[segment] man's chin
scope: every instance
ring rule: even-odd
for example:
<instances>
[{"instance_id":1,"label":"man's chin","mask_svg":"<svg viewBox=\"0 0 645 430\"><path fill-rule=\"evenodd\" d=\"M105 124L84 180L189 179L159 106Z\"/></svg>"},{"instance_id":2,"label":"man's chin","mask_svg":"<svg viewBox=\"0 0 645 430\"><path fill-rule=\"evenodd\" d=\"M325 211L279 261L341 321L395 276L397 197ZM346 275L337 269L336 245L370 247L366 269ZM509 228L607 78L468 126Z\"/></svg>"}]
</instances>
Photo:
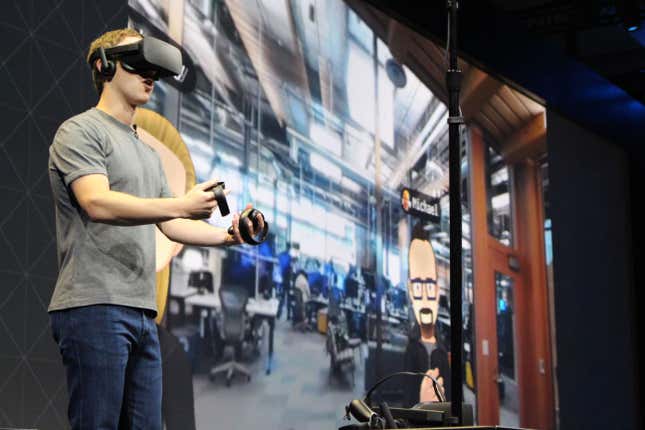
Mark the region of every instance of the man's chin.
<instances>
[{"instance_id":1,"label":"man's chin","mask_svg":"<svg viewBox=\"0 0 645 430\"><path fill-rule=\"evenodd\" d=\"M149 102L151 95L151 93L144 93L144 94L138 97L133 97L131 100L130 104L134 106L140 106L144 105L148 102Z\"/></svg>"},{"instance_id":2,"label":"man's chin","mask_svg":"<svg viewBox=\"0 0 645 430\"><path fill-rule=\"evenodd\" d=\"M427 339L432 338L435 334L435 324L431 323L432 324L419 323L422 338Z\"/></svg>"},{"instance_id":3,"label":"man's chin","mask_svg":"<svg viewBox=\"0 0 645 430\"><path fill-rule=\"evenodd\" d=\"M137 106L141 106L147 104L151 98L148 96L141 99L137 102Z\"/></svg>"}]
</instances>

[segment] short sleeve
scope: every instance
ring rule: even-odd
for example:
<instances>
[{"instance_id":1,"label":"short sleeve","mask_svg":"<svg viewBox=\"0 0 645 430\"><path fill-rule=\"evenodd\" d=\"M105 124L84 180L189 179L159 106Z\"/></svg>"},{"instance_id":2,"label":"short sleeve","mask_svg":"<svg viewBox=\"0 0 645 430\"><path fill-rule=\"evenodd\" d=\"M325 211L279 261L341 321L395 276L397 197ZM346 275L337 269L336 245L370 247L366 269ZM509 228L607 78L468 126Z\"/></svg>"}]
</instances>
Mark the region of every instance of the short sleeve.
<instances>
[{"instance_id":1,"label":"short sleeve","mask_svg":"<svg viewBox=\"0 0 645 430\"><path fill-rule=\"evenodd\" d=\"M68 121L59 128L50 147L50 163L60 172L67 187L76 179L89 174L102 174L108 177L107 170L105 144L96 130L73 121Z\"/></svg>"},{"instance_id":2,"label":"short sleeve","mask_svg":"<svg viewBox=\"0 0 645 430\"><path fill-rule=\"evenodd\" d=\"M161 161L157 153L156 155L156 160L157 158L160 180L161 184L159 197L164 198L171 198L175 197L170 188L168 184L167 178Z\"/></svg>"}]
</instances>

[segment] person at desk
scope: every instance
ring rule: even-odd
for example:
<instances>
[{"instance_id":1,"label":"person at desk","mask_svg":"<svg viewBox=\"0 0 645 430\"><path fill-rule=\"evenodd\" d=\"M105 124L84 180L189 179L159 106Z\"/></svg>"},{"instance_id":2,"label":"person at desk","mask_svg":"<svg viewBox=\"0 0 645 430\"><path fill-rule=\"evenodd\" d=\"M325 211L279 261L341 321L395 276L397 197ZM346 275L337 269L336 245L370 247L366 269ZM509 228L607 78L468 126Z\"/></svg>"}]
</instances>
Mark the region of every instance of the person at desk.
<instances>
[{"instance_id":1,"label":"person at desk","mask_svg":"<svg viewBox=\"0 0 645 430\"><path fill-rule=\"evenodd\" d=\"M328 296L332 290L336 287L337 283L337 275L335 270L334 265L333 257L330 257L328 261L324 266L323 271L324 275L325 283L323 295Z\"/></svg>"},{"instance_id":2,"label":"person at desk","mask_svg":"<svg viewBox=\"0 0 645 430\"><path fill-rule=\"evenodd\" d=\"M272 262L273 252L273 243L275 239L275 235L273 233L269 233L265 242L259 245L257 250L260 257L258 264L258 292L260 296L265 299L269 299L273 294L273 269L274 263Z\"/></svg>"},{"instance_id":3,"label":"person at desk","mask_svg":"<svg viewBox=\"0 0 645 430\"><path fill-rule=\"evenodd\" d=\"M345 297L349 299L356 300L360 299L361 287L364 283L360 267L358 266L351 265L349 269L347 277L345 279Z\"/></svg>"},{"instance_id":4,"label":"person at desk","mask_svg":"<svg viewBox=\"0 0 645 430\"><path fill-rule=\"evenodd\" d=\"M364 311L361 306L365 304L364 295L365 287L365 281L363 277L361 267L352 265L349 269L347 277L345 279L345 305L349 305L351 308L344 308L347 315L348 327L350 335L354 337L359 337L366 340L367 335L364 322L365 318Z\"/></svg>"},{"instance_id":5,"label":"person at desk","mask_svg":"<svg viewBox=\"0 0 645 430\"><path fill-rule=\"evenodd\" d=\"M439 308L439 289L437 281L436 256L421 222L415 226L409 249L409 257L408 261L409 271L407 291L411 309L414 315L410 320L412 324L411 332L405 354L405 370L426 373L437 379L439 383L443 388L446 398L450 400L450 373L448 352L435 336L436 324ZM416 384L409 384L409 388L406 393L406 402L409 407L419 402L438 401L430 379L418 377Z\"/></svg>"},{"instance_id":6,"label":"person at desk","mask_svg":"<svg viewBox=\"0 0 645 430\"><path fill-rule=\"evenodd\" d=\"M279 304L277 318L279 319L282 314L283 306L286 306L287 312L287 320L290 320L292 316L291 314L292 310L289 302L290 292L295 272L295 268L299 255L299 244L287 243L286 247L278 256L278 262L282 281L279 296Z\"/></svg>"}]
</instances>

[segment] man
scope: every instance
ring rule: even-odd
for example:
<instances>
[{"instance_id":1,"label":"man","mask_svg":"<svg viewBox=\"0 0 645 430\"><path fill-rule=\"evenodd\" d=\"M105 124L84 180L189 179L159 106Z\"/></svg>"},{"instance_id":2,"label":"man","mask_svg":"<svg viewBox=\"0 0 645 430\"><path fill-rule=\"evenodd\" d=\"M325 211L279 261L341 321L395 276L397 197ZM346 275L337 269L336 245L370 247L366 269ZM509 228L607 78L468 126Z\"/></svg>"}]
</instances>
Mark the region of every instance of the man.
<instances>
[{"instance_id":1,"label":"man","mask_svg":"<svg viewBox=\"0 0 645 430\"><path fill-rule=\"evenodd\" d=\"M436 333L436 324L439 307L439 288L437 281L436 256L421 222L413 229L413 236L409 249L409 262L408 296L414 316L415 325L406 350L406 370L426 373L438 380L448 399L450 398L449 388L450 376L448 353L437 340ZM428 378L422 378L406 396L409 406L419 402L438 401L436 394L432 386L432 381Z\"/></svg>"},{"instance_id":2,"label":"man","mask_svg":"<svg viewBox=\"0 0 645 430\"><path fill-rule=\"evenodd\" d=\"M217 205L211 189L217 181L212 180L197 185L182 197L174 197L169 190L159 158L154 150L139 140L132 122L136 107L149 101L156 77L153 71L126 70L120 59L113 58L113 73L100 73L105 64L101 59L91 62L94 82L100 96L97 106L71 118L61 125L50 148L49 173L55 203L59 274L49 308L53 335L59 347L66 370L69 399L68 415L73 429L161 429L161 362L157 332L154 320L157 311L155 299L155 225L173 241L200 246L232 245L242 243L239 231L239 213L233 216L233 234L197 220L209 218ZM88 60L97 49L137 43L143 37L131 28L107 32L90 45Z\"/></svg>"}]
</instances>

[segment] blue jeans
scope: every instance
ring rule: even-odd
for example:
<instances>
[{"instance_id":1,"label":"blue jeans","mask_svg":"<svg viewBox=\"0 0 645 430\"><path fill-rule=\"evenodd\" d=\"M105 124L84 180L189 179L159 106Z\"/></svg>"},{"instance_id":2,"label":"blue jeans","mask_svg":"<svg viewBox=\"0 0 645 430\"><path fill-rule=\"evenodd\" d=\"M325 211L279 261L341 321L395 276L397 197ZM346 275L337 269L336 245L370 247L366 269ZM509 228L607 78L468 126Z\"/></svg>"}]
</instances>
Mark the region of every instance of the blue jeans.
<instances>
[{"instance_id":1,"label":"blue jeans","mask_svg":"<svg viewBox=\"0 0 645 430\"><path fill-rule=\"evenodd\" d=\"M72 429L111 429L146 429L162 430L161 409L162 385L161 357L156 324L151 311L115 305L93 305L51 312L50 317L53 336L59 347L66 370L69 404L68 415Z\"/></svg>"}]
</instances>

